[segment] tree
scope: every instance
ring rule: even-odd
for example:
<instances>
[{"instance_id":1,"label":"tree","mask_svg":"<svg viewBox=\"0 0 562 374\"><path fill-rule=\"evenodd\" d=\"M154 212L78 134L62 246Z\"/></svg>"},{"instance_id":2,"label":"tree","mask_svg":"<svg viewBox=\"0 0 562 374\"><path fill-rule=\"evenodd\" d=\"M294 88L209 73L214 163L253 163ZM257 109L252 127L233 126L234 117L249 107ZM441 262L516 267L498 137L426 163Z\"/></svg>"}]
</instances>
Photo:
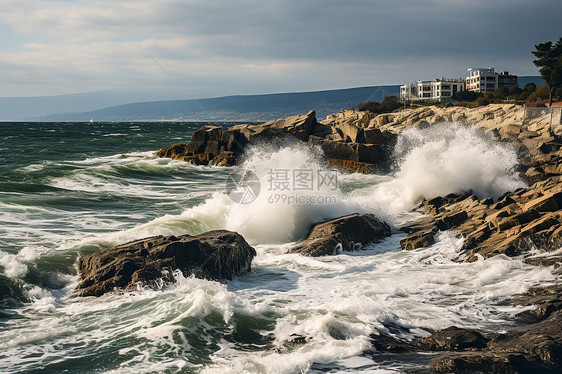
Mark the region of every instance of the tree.
<instances>
[{"instance_id":1,"label":"tree","mask_svg":"<svg viewBox=\"0 0 562 374\"><path fill-rule=\"evenodd\" d=\"M516 85L511 87L510 87L508 91L508 95L510 99L517 100L517 99L522 92L523 90Z\"/></svg>"},{"instance_id":2,"label":"tree","mask_svg":"<svg viewBox=\"0 0 562 374\"><path fill-rule=\"evenodd\" d=\"M529 94L535 91L537 87L535 83L531 82L530 82L526 84L525 85L523 90L527 92Z\"/></svg>"},{"instance_id":3,"label":"tree","mask_svg":"<svg viewBox=\"0 0 562 374\"><path fill-rule=\"evenodd\" d=\"M538 58L532 62L539 68L539 73L548 86L549 90L549 105L552 106L553 97L557 88L562 86L562 36L554 45L551 41L535 45L536 50L531 53Z\"/></svg>"},{"instance_id":4,"label":"tree","mask_svg":"<svg viewBox=\"0 0 562 374\"><path fill-rule=\"evenodd\" d=\"M508 93L508 89L505 87L499 87L499 88L493 91L493 98L496 100L505 100L507 97Z\"/></svg>"},{"instance_id":5,"label":"tree","mask_svg":"<svg viewBox=\"0 0 562 374\"><path fill-rule=\"evenodd\" d=\"M547 85L543 85L536 89L536 91L532 93L528 96L526 100L528 103L532 103L538 101L544 100L549 98L550 94L550 90L548 86Z\"/></svg>"},{"instance_id":6,"label":"tree","mask_svg":"<svg viewBox=\"0 0 562 374\"><path fill-rule=\"evenodd\" d=\"M455 93L452 97L454 99L460 101L467 101L472 102L476 100L477 98L481 96L481 94L477 92L472 91L468 91L464 90L466 91L459 91Z\"/></svg>"}]
</instances>

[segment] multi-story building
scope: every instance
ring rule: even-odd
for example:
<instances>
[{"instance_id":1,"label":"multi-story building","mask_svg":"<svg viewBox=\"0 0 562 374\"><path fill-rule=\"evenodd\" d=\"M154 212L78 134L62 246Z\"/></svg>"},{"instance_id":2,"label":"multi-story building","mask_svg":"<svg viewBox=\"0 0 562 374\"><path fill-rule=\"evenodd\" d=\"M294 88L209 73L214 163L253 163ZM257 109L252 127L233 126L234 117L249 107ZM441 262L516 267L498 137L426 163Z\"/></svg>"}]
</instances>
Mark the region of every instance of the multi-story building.
<instances>
[{"instance_id":1,"label":"multi-story building","mask_svg":"<svg viewBox=\"0 0 562 374\"><path fill-rule=\"evenodd\" d=\"M499 74L495 72L493 67L488 68L468 68L469 75L466 79L466 89L470 91L482 93L495 90L501 87L511 87L517 85L517 75L510 75L507 71L503 71Z\"/></svg>"},{"instance_id":2,"label":"multi-story building","mask_svg":"<svg viewBox=\"0 0 562 374\"><path fill-rule=\"evenodd\" d=\"M431 81L417 81L400 87L400 99L404 101L437 101L442 102L451 101L454 94L465 89L465 79L436 78Z\"/></svg>"},{"instance_id":3,"label":"multi-story building","mask_svg":"<svg viewBox=\"0 0 562 374\"><path fill-rule=\"evenodd\" d=\"M507 71L502 71L498 76L498 87L506 87L508 88L513 87L518 85L518 76L516 75L509 74L509 72Z\"/></svg>"}]
</instances>

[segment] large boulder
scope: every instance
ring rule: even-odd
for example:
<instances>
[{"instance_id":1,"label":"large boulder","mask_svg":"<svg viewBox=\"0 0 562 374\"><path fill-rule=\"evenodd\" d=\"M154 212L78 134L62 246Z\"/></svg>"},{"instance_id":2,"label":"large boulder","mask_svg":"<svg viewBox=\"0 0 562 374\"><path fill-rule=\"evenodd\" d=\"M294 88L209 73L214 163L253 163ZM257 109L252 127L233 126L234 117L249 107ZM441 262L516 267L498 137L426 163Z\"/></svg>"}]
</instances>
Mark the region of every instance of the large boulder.
<instances>
[{"instance_id":1,"label":"large boulder","mask_svg":"<svg viewBox=\"0 0 562 374\"><path fill-rule=\"evenodd\" d=\"M257 125L238 125L230 127L223 127L212 125L204 126L194 132L190 143L181 143L160 149L156 154L160 157L164 157L186 161L199 165L206 165L233 166L248 144L263 141L267 141L279 136L290 136L303 141L308 141L310 134L316 128L317 123L314 110L304 115L299 115L271 121Z\"/></svg>"},{"instance_id":2,"label":"large boulder","mask_svg":"<svg viewBox=\"0 0 562 374\"><path fill-rule=\"evenodd\" d=\"M391 156L396 139L396 135L387 131L383 132L377 129L363 129L353 123L345 122L329 125L317 123L315 111L311 111L306 114L287 117L256 125L242 124L229 127L223 127L212 125L202 127L194 132L190 143L181 143L163 148L155 153L160 157L165 157L189 162L198 165L234 166L248 145L263 142L267 142L280 137L287 137L317 145L321 147L327 159L334 165L346 170L367 173L389 171L392 160Z\"/></svg>"},{"instance_id":3,"label":"large boulder","mask_svg":"<svg viewBox=\"0 0 562 374\"><path fill-rule=\"evenodd\" d=\"M391 229L387 224L371 214L360 214L356 213L350 215L334 219L314 225L306 239L298 243L292 251L290 251L310 256L320 256L334 254L340 251L352 251L370 243L378 241L391 235Z\"/></svg>"},{"instance_id":4,"label":"large boulder","mask_svg":"<svg viewBox=\"0 0 562 374\"><path fill-rule=\"evenodd\" d=\"M317 125L316 115L315 111L311 111L304 115L298 115L270 121L257 126L263 128L270 128L280 130L293 136L302 141L307 141L311 133Z\"/></svg>"},{"instance_id":5,"label":"large boulder","mask_svg":"<svg viewBox=\"0 0 562 374\"><path fill-rule=\"evenodd\" d=\"M173 272L178 269L186 276L193 275L198 278L218 280L231 278L250 271L252 259L256 256L255 250L237 233L224 230L215 230L195 236L188 235L178 236L156 236L127 243L82 256L79 260L78 267L82 281L77 288L77 294L81 296L99 296L114 290L128 291L137 289L137 285L152 286L159 279L174 281Z\"/></svg>"}]
</instances>

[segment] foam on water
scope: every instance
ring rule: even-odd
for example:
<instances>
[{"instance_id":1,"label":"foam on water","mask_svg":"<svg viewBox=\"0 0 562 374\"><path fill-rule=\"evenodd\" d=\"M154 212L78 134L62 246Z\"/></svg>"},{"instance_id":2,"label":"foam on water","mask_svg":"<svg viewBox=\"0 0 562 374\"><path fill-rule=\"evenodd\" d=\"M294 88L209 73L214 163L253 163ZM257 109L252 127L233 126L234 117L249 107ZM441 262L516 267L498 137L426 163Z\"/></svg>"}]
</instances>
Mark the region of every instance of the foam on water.
<instances>
[{"instance_id":1,"label":"foam on water","mask_svg":"<svg viewBox=\"0 0 562 374\"><path fill-rule=\"evenodd\" d=\"M402 235L394 236L364 251L320 258L312 258L286 253L287 245L258 245L252 272L225 284L176 275L179 281L160 290L144 290L122 295L106 295L99 298L74 299L63 291L52 293L37 289L32 303L19 312L24 319L12 321L12 328L0 331L0 363L22 371L57 361L63 363L66 357L86 356L90 345L96 346L97 354L109 363L106 368L127 372L184 368L205 373L231 372L290 373L306 370L320 364L346 366L346 359L360 356L370 345L370 334L393 333L386 327L391 324L418 328L402 334L402 338L427 335L424 329L445 327L452 325L500 330L509 326L512 315L526 308L495 305L501 300L539 284L545 285L555 280L549 269L526 265L519 260L500 256L472 263L455 263L462 241L450 232L439 236L436 244L427 250L403 252L396 247ZM284 344L292 333L307 337L307 344L290 348ZM365 371L389 368L371 361L369 366L363 357L361 364ZM78 361L85 368L90 363Z\"/></svg>"},{"instance_id":2,"label":"foam on water","mask_svg":"<svg viewBox=\"0 0 562 374\"><path fill-rule=\"evenodd\" d=\"M393 178L339 174L340 186L346 186L350 191L332 190L328 187L318 190L297 192L301 197L320 196L334 199L327 204L303 204L271 203L271 197L282 192L271 190L268 180L271 170L286 170L290 171L302 169L321 170L325 168L320 149L301 142L255 146L249 149L241 168L254 171L261 180L262 191L256 200L249 204L236 204L227 197L225 192L217 192L202 205L187 210L179 217L166 217L171 222L179 220L201 221L201 228L225 228L239 232L253 244L290 242L303 238L312 223L356 212L371 212L397 227L408 216L407 212L423 199L466 191L474 191L480 198L491 197L496 198L505 192L524 186L516 171L517 159L514 151L507 145L495 142L489 137L473 128L449 123L423 130L411 129L400 135L397 147L398 170Z\"/></svg>"},{"instance_id":3,"label":"foam on water","mask_svg":"<svg viewBox=\"0 0 562 374\"><path fill-rule=\"evenodd\" d=\"M336 199L334 204L304 204L270 203L267 178L271 169L325 169L320 149L301 143L264 144L250 148L241 167L255 171L262 183L262 192L255 202L245 205L234 203L227 195L223 184L230 169L194 166L181 162L155 158L152 152L32 164L24 173L44 173L50 186L62 189L38 193L36 201L24 201L18 193L0 203L3 225L10 228L0 238L6 249L0 252L0 261L4 274L18 282L30 282L40 274L55 278L60 285L52 288L53 279L28 284L26 291L29 301L16 311L18 318L8 319L9 328L0 328L0 367L23 372L53 367L78 372L93 370L126 373L176 371L212 373L291 373L304 371L379 372L404 371L400 363L377 363L361 353L371 347L370 335L384 333L407 339L427 335L427 330L453 325L498 331L509 327L514 314L526 309L497 303L534 286L557 282L550 268L532 267L516 259L500 256L471 263L458 262L462 240L452 232L441 233L431 249L402 252L398 243L404 234L397 234L362 251L318 258L286 253L304 235L312 223L354 212L371 212L395 226L413 217L408 211L422 199L471 189L481 197L495 197L523 185L514 172L516 161L514 152L479 132L450 123L440 128L406 131L399 139L397 150L398 171L392 176L338 174L340 188L298 192L305 197L320 195ZM71 295L79 277L63 270L73 264L79 253L153 235L196 233L220 228L238 231L255 246L258 253L250 273L223 284L175 274L178 281L159 290L140 289L128 294L110 294L97 298L78 298ZM294 333L308 338L306 344L289 346L285 343ZM14 252L8 251L20 239L27 243ZM52 203L59 194L74 201ZM92 368L93 356L100 366ZM390 326L403 326L399 333ZM131 209L132 202L143 209Z\"/></svg>"}]
</instances>

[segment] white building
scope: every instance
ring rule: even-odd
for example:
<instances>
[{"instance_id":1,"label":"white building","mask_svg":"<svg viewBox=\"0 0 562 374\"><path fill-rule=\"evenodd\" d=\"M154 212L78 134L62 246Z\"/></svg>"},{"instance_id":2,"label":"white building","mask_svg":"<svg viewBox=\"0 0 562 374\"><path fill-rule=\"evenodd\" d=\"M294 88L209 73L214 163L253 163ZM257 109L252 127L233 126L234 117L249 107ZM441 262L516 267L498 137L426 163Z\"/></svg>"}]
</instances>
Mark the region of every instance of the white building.
<instances>
[{"instance_id":1,"label":"white building","mask_svg":"<svg viewBox=\"0 0 562 374\"><path fill-rule=\"evenodd\" d=\"M469 68L468 71L469 75L466 79L466 88L468 91L479 92L483 93L484 92L492 91L498 88L498 76L495 72L493 67L488 68Z\"/></svg>"},{"instance_id":2,"label":"white building","mask_svg":"<svg viewBox=\"0 0 562 374\"><path fill-rule=\"evenodd\" d=\"M468 68L469 75L466 79L466 87L468 91L480 92L481 93L492 91L500 87L508 87L517 86L518 82L517 75L513 75L506 71L503 71L499 74L495 72L493 67L488 68Z\"/></svg>"},{"instance_id":3,"label":"white building","mask_svg":"<svg viewBox=\"0 0 562 374\"><path fill-rule=\"evenodd\" d=\"M435 78L431 81L417 81L400 87L400 99L404 101L437 101L442 102L451 101L454 94L465 89L465 79L460 79Z\"/></svg>"}]
</instances>

